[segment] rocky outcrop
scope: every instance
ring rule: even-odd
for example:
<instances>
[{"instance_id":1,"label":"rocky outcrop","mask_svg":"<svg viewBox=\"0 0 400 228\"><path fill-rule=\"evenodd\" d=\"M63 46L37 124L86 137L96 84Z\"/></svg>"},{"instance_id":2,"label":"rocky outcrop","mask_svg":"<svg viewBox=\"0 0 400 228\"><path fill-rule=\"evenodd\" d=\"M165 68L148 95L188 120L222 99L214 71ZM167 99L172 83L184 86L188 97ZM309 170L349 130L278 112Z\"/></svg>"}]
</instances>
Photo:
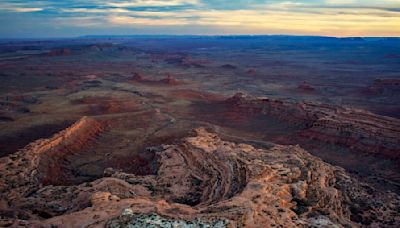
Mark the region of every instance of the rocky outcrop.
<instances>
[{"instance_id":1,"label":"rocky outcrop","mask_svg":"<svg viewBox=\"0 0 400 228\"><path fill-rule=\"evenodd\" d=\"M247 74L252 75L256 75L257 73L257 71L255 69L251 68L252 69L248 69L246 72Z\"/></svg>"},{"instance_id":2,"label":"rocky outcrop","mask_svg":"<svg viewBox=\"0 0 400 228\"><path fill-rule=\"evenodd\" d=\"M209 61L202 60L191 58L193 57L189 56L183 55L185 56L179 55L168 55L165 57L160 59L164 59L165 62L169 64L173 64L180 67L189 68L204 68L205 66Z\"/></svg>"},{"instance_id":3,"label":"rocky outcrop","mask_svg":"<svg viewBox=\"0 0 400 228\"><path fill-rule=\"evenodd\" d=\"M286 146L276 145L269 149L258 149L250 145L225 141L221 140L218 135L209 132L202 127L195 131L193 136L182 139L179 143L148 148L156 153L159 166L157 173L141 176L110 169L105 170L105 177L92 182L73 186L40 186L32 188L38 179L27 179L14 186L11 181L18 176L37 176L38 162L30 163L30 169L20 166L10 157L0 162L3 175L7 164L14 165L15 173L1 176L2 186L9 185L8 189L2 189L1 213L4 218L1 225L46 226L97 226L120 227L124 225L147 224L151 223L188 225L193 224L214 225L218 227L257 227L261 224L266 227L279 226L291 227L300 226L318 226L322 224L339 227L378 226L397 227L400 223L398 212L400 208L400 199L398 195L389 192L381 194L371 187L352 178L341 168L332 166L311 155L298 146ZM73 137L75 128L89 120L85 119L63 132L64 136ZM31 152L28 147L16 155L28 157ZM60 146L55 142L54 147Z\"/></svg>"},{"instance_id":4,"label":"rocky outcrop","mask_svg":"<svg viewBox=\"0 0 400 228\"><path fill-rule=\"evenodd\" d=\"M135 72L131 78L131 80L140 82L145 80L143 75L137 72Z\"/></svg>"},{"instance_id":5,"label":"rocky outcrop","mask_svg":"<svg viewBox=\"0 0 400 228\"><path fill-rule=\"evenodd\" d=\"M84 117L70 127L52 137L52 138L37 145L32 144L33 148L28 148L28 150L32 150L40 155L37 166L37 177L40 183L44 185L62 185L74 183L73 179L70 178L74 176L73 171L69 169L66 157L73 153L78 153L90 144L101 132L105 130L105 125L102 123L88 117Z\"/></svg>"},{"instance_id":6,"label":"rocky outcrop","mask_svg":"<svg viewBox=\"0 0 400 228\"><path fill-rule=\"evenodd\" d=\"M372 84L364 90L364 93L368 95L374 95L374 96L378 95L383 96L381 95L390 96L396 96L400 95L400 79L376 79Z\"/></svg>"},{"instance_id":7,"label":"rocky outcrop","mask_svg":"<svg viewBox=\"0 0 400 228\"><path fill-rule=\"evenodd\" d=\"M169 218L162 217L156 214L149 215L137 214L133 214L131 209L125 209L122 214L122 215L107 222L106 227L110 228L125 227L150 227L154 226L161 227L206 227L221 228L226 227L227 224L223 220L210 223L208 222L203 222L200 220L189 221L181 220L167 219Z\"/></svg>"},{"instance_id":8,"label":"rocky outcrop","mask_svg":"<svg viewBox=\"0 0 400 228\"><path fill-rule=\"evenodd\" d=\"M50 51L47 55L50 56L54 57L57 56L67 56L71 54L71 50L68 48L62 48L60 49L55 49Z\"/></svg>"},{"instance_id":9,"label":"rocky outcrop","mask_svg":"<svg viewBox=\"0 0 400 228\"><path fill-rule=\"evenodd\" d=\"M158 81L161 83L163 83L169 85L175 85L182 84L182 82L181 82L176 79L170 74L169 73L165 76L167 77Z\"/></svg>"},{"instance_id":10,"label":"rocky outcrop","mask_svg":"<svg viewBox=\"0 0 400 228\"><path fill-rule=\"evenodd\" d=\"M192 148L199 143L210 143L206 141L196 141L199 139L209 140L205 137L202 138L188 138L186 143L177 146L158 148L152 148L155 150L161 150L158 155L160 165L157 176L148 176L140 177L123 173L121 174L111 174L111 176L126 180L129 183L145 185L154 185L152 188L155 193L162 194L163 198L173 202L185 204L193 206L198 205L209 205L222 200L231 198L243 189L246 184L249 177L249 171L243 162L236 157L228 153L221 151L213 152L213 145L209 144L210 148L200 154L196 149ZM205 134L204 130L200 129L197 134ZM221 141L215 136L215 143L221 143Z\"/></svg>"},{"instance_id":11,"label":"rocky outcrop","mask_svg":"<svg viewBox=\"0 0 400 228\"><path fill-rule=\"evenodd\" d=\"M304 137L318 140L329 143L342 145L367 153L376 154L380 154L392 159L400 159L400 122L398 119L376 115L367 111L337 106L303 102L299 103L265 98L256 98L239 93L223 102L230 107L232 112L248 114L260 114L272 116L295 125L300 125L302 128L300 135Z\"/></svg>"},{"instance_id":12,"label":"rocky outcrop","mask_svg":"<svg viewBox=\"0 0 400 228\"><path fill-rule=\"evenodd\" d=\"M237 69L237 67L231 64L223 64L225 65L221 65L221 68L229 70L233 70Z\"/></svg>"},{"instance_id":13,"label":"rocky outcrop","mask_svg":"<svg viewBox=\"0 0 400 228\"><path fill-rule=\"evenodd\" d=\"M305 83L303 83L299 85L298 84L297 90L300 92L310 93L315 92L315 88L312 86L304 82Z\"/></svg>"},{"instance_id":14,"label":"rocky outcrop","mask_svg":"<svg viewBox=\"0 0 400 228\"><path fill-rule=\"evenodd\" d=\"M150 85L179 85L184 83L174 78L171 74L167 73L165 78L160 80L153 80L145 79L142 74L136 73L134 73L134 74L130 79L136 82L137 82Z\"/></svg>"},{"instance_id":15,"label":"rocky outcrop","mask_svg":"<svg viewBox=\"0 0 400 228\"><path fill-rule=\"evenodd\" d=\"M0 186L1 198L4 200L9 200L9 204L13 204L13 200L18 200L34 192L43 186L48 185L63 184L70 183L70 179L73 175L73 170L69 170L68 163L65 158L68 154L77 153L85 147L101 132L106 128L101 122L87 117L83 117L73 125L48 139L44 139L38 140L30 144L23 149L6 157L1 158L0 168L1 172L0 177Z\"/></svg>"}]
</instances>

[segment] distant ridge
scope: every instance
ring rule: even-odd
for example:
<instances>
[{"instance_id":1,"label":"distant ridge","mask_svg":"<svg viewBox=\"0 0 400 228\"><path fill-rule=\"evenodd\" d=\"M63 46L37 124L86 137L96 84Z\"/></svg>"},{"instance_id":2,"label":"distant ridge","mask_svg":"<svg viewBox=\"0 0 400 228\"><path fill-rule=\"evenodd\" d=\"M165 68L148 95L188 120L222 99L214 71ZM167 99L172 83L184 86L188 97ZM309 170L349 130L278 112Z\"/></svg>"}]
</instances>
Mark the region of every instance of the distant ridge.
<instances>
[{"instance_id":1,"label":"distant ridge","mask_svg":"<svg viewBox=\"0 0 400 228\"><path fill-rule=\"evenodd\" d=\"M203 39L205 38L210 39L214 38L215 39L286 39L309 40L333 40L356 41L400 41L400 37L344 37L322 36L298 35L253 35L249 34L245 35L234 35L236 34L228 35L162 35L164 34L156 35L150 35L143 34L139 35L88 35L68 37L27 37L23 38L17 37L13 38L7 37L0 37L0 41L12 41L19 40L23 41L27 40L31 41L54 40L62 40L85 39L128 39L132 38L141 39L146 39L150 38L157 39L185 38L199 39Z\"/></svg>"},{"instance_id":2,"label":"distant ridge","mask_svg":"<svg viewBox=\"0 0 400 228\"><path fill-rule=\"evenodd\" d=\"M210 39L212 38L217 39L290 39L303 40L328 41L332 40L347 41L400 41L400 37L336 37L324 36L290 35L252 35L247 35L88 35L76 37L76 38L89 39L108 39L135 38L139 39L148 38L158 39L179 38L188 38L201 39L205 38Z\"/></svg>"}]
</instances>

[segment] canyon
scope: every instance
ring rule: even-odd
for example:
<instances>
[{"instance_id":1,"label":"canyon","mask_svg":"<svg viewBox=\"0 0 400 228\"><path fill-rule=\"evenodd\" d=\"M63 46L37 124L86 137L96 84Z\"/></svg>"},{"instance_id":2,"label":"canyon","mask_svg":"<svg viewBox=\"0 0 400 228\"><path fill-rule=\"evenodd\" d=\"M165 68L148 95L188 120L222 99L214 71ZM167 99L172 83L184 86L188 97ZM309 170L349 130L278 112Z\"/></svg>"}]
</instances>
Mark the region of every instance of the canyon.
<instances>
[{"instance_id":1,"label":"canyon","mask_svg":"<svg viewBox=\"0 0 400 228\"><path fill-rule=\"evenodd\" d=\"M357 224L394 226L400 222L396 212L400 206L400 198L394 193L381 194L369 185L360 183L348 175L344 169L330 165L311 155L299 146L274 145L267 149L259 149L247 144L224 141L217 135L202 128L195 129L190 137L183 138L176 144L147 148L154 153L158 164L156 174L139 175L108 168L104 170L104 176L92 182L86 182L79 185L67 186L63 183L49 182L53 180L68 180L69 170L60 170L65 160L48 154L52 152L64 156L66 151L79 150L92 139L101 129L95 120L84 117L69 128L48 139L35 142L16 154L2 159L1 191L2 195L2 212L26 220L3 220L3 225L22 225L26 226L47 225L57 225L72 226L79 224L85 226L135 223L137 219L134 215L138 213L155 214L175 220L190 221L198 219L206 224L218 223L231 227L243 226L256 227L260 224L267 226L311 226L321 224L329 226L353 226ZM66 140L60 144L60 138Z\"/></svg>"},{"instance_id":2,"label":"canyon","mask_svg":"<svg viewBox=\"0 0 400 228\"><path fill-rule=\"evenodd\" d=\"M399 64L396 58L385 58L397 50L396 41L323 39L300 37L267 37L246 38L205 37L91 38L68 39L50 42L28 41L0 41L0 226L5 227L212 227L398 227L400 223L400 135L398 75ZM364 54L357 64L344 61ZM340 45L342 52L333 54L324 50L335 50ZM297 47L292 41L302 41ZM391 48L382 48L383 43ZM361 46L363 51L354 51Z\"/></svg>"}]
</instances>

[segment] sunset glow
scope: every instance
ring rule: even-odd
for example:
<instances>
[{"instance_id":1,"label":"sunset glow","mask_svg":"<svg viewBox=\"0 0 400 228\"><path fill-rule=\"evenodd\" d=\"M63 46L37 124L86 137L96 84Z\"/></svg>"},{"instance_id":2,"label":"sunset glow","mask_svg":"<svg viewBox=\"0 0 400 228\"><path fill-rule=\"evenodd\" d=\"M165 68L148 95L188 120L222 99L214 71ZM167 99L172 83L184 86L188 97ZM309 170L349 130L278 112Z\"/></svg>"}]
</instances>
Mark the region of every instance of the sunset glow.
<instances>
[{"instance_id":1,"label":"sunset glow","mask_svg":"<svg viewBox=\"0 0 400 228\"><path fill-rule=\"evenodd\" d=\"M188 34L200 35L227 34L282 34L299 35L348 36L400 36L400 0L373 1L369 0L313 0L309 1L301 0L286 1L270 0L224 1L208 0L146 0L122 1L89 0L85 1L29 1L5 0L0 3L0 36L5 37L38 37L46 35L52 37L59 37L91 34L108 35L149 34L175 34L179 35Z\"/></svg>"}]
</instances>

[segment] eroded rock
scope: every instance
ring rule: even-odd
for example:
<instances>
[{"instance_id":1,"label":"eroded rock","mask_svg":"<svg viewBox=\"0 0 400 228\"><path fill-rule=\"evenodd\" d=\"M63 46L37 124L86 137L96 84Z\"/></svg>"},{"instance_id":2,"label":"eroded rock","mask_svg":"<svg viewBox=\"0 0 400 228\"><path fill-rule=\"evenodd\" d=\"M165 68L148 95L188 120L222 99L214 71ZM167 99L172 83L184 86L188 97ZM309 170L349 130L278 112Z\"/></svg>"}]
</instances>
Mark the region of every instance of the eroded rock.
<instances>
[{"instance_id":1,"label":"eroded rock","mask_svg":"<svg viewBox=\"0 0 400 228\"><path fill-rule=\"evenodd\" d=\"M118 227L126 225L163 224L179 224L189 227L194 224L223 225L230 227L257 227L261 224L266 227L277 226L291 227L304 226L335 226L339 227L378 226L397 227L400 223L398 212L400 208L400 197L390 192L383 194L351 177L341 168L330 165L313 156L298 146L288 146L276 145L269 149L260 149L249 145L221 140L219 136L202 128L197 128L193 137L184 138L176 144L153 147L160 165L156 174L138 176L111 169L105 171L106 177L90 182L69 186L43 186L40 181L39 162L29 163L31 167L17 165L21 158L34 154L39 161L48 149L43 150L39 153L33 153L33 144L18 153L1 160L2 171L12 166L15 174L0 176L2 185L1 212L4 224L23 224L29 226L49 225L76 226L101 226ZM74 126L56 135L73 135ZM30 178L16 181L17 176Z\"/></svg>"}]
</instances>

